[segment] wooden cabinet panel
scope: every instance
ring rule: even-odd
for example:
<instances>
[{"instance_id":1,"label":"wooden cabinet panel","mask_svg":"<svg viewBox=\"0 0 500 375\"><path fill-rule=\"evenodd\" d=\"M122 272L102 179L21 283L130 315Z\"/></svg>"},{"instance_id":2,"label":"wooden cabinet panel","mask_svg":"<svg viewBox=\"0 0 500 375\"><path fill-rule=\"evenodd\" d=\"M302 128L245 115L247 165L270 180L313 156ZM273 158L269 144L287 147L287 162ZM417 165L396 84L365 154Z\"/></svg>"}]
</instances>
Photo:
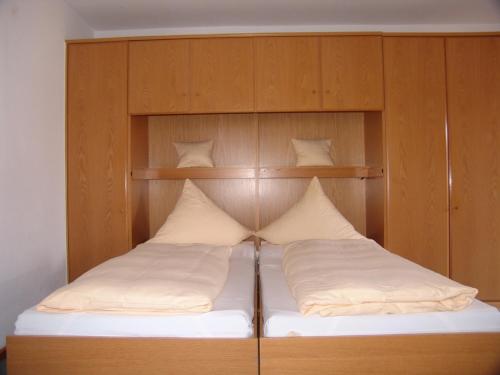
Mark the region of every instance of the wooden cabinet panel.
<instances>
[{"instance_id":1,"label":"wooden cabinet panel","mask_svg":"<svg viewBox=\"0 0 500 375\"><path fill-rule=\"evenodd\" d=\"M319 37L256 37L255 42L255 60L256 78L255 82L256 92L256 105L257 111L308 111L321 109L320 90L320 70Z\"/></svg>"},{"instance_id":2,"label":"wooden cabinet panel","mask_svg":"<svg viewBox=\"0 0 500 375\"><path fill-rule=\"evenodd\" d=\"M385 112L388 191L387 204L387 245L388 249L437 272L447 275L449 254L448 233L448 179L446 133L445 55L443 38L421 37L385 37L384 43L385 91Z\"/></svg>"},{"instance_id":3,"label":"wooden cabinet panel","mask_svg":"<svg viewBox=\"0 0 500 375\"><path fill-rule=\"evenodd\" d=\"M69 280L73 280L87 270L109 258L119 255L128 250L128 236L126 214L126 193L125 189L127 150L127 42L114 42L112 43L70 44L68 48L67 91L67 178L68 256Z\"/></svg>"},{"instance_id":4,"label":"wooden cabinet panel","mask_svg":"<svg viewBox=\"0 0 500 375\"><path fill-rule=\"evenodd\" d=\"M330 110L382 110L384 105L383 90L383 73L382 38L378 36L333 36L321 38L321 55L323 98L323 109Z\"/></svg>"},{"instance_id":5,"label":"wooden cabinet panel","mask_svg":"<svg viewBox=\"0 0 500 375\"><path fill-rule=\"evenodd\" d=\"M186 113L189 109L189 40L185 39L175 40L131 41L129 45L129 111L134 114L157 113Z\"/></svg>"},{"instance_id":6,"label":"wooden cabinet panel","mask_svg":"<svg viewBox=\"0 0 500 375\"><path fill-rule=\"evenodd\" d=\"M253 42L252 38L207 38L191 40L191 59L192 63L191 90L191 112L199 113L210 112L249 112L254 110L254 75Z\"/></svg>"},{"instance_id":7,"label":"wooden cabinet panel","mask_svg":"<svg viewBox=\"0 0 500 375\"><path fill-rule=\"evenodd\" d=\"M450 231L451 249L451 276L458 281L478 288L480 299L500 301L500 37L464 37L462 38L447 38L446 43L447 64L448 118L450 143L451 201Z\"/></svg>"}]
</instances>

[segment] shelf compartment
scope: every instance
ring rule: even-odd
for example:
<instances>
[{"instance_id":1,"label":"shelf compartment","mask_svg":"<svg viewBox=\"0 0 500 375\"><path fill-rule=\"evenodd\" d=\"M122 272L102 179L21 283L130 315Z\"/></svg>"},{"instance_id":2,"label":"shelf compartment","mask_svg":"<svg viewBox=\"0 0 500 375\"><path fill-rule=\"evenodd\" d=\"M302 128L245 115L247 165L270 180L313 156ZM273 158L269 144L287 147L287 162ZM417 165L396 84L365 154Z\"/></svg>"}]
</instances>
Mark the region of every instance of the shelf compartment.
<instances>
[{"instance_id":1,"label":"shelf compartment","mask_svg":"<svg viewBox=\"0 0 500 375\"><path fill-rule=\"evenodd\" d=\"M258 178L262 179L283 178L311 178L315 176L322 178L372 178L383 177L383 172L382 168L369 167L363 166L338 166L334 167L275 167L253 168L224 167L206 168L156 168L134 169L132 172L133 179L137 180L188 179L251 179Z\"/></svg>"}]
</instances>

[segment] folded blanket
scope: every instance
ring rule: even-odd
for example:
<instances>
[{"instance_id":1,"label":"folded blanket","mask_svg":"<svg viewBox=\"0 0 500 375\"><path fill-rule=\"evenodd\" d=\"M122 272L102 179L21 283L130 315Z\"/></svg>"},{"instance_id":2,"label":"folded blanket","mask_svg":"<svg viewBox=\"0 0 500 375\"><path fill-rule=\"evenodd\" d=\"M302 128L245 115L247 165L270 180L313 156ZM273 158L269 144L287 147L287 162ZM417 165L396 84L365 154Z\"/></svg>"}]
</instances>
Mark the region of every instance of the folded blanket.
<instances>
[{"instance_id":1,"label":"folded blanket","mask_svg":"<svg viewBox=\"0 0 500 375\"><path fill-rule=\"evenodd\" d=\"M138 246L127 254L111 259L92 269L68 285L57 290L46 298L37 306L37 310L49 312L71 312L80 311L107 312L131 314L157 313L164 314L178 314L211 311L214 300L223 288L228 274L231 246L150 244L146 243Z\"/></svg>"},{"instance_id":2,"label":"folded blanket","mask_svg":"<svg viewBox=\"0 0 500 375\"><path fill-rule=\"evenodd\" d=\"M354 240L310 240L294 242L285 246L283 262L283 269L290 289L297 302L300 312L305 315L318 313L323 316L370 314L405 313L458 310L462 309L469 305L477 293L476 289L464 286L443 276L389 252L381 247L374 241L366 239Z\"/></svg>"}]
</instances>

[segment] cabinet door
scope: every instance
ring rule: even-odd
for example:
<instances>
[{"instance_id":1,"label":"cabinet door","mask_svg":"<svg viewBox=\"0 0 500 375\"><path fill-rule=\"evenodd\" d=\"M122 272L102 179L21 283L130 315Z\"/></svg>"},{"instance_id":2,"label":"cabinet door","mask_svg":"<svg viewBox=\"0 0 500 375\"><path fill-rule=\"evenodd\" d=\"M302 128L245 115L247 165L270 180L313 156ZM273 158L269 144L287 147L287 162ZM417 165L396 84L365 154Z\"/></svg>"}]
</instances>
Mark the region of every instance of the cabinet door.
<instances>
[{"instance_id":1,"label":"cabinet door","mask_svg":"<svg viewBox=\"0 0 500 375\"><path fill-rule=\"evenodd\" d=\"M448 115L450 145L451 201L450 234L451 242L451 276L458 281L478 288L480 298L485 300L500 301L500 37L465 37L461 38L446 38L447 65Z\"/></svg>"},{"instance_id":2,"label":"cabinet door","mask_svg":"<svg viewBox=\"0 0 500 375\"><path fill-rule=\"evenodd\" d=\"M257 111L302 111L317 110L321 109L320 92L320 73L319 38L315 37L257 37L255 41L256 97Z\"/></svg>"},{"instance_id":3,"label":"cabinet door","mask_svg":"<svg viewBox=\"0 0 500 375\"><path fill-rule=\"evenodd\" d=\"M69 281L73 280L84 272L110 258L128 251L128 236L126 218L126 192L125 188L127 151L127 42L114 42L110 43L68 44L67 79L67 196L68 242L68 261Z\"/></svg>"},{"instance_id":4,"label":"cabinet door","mask_svg":"<svg viewBox=\"0 0 500 375\"><path fill-rule=\"evenodd\" d=\"M249 38L209 38L207 39L195 39L191 41L192 70L191 87L191 112L199 113L214 112L248 112L254 110L254 81L253 40Z\"/></svg>"},{"instance_id":5,"label":"cabinet door","mask_svg":"<svg viewBox=\"0 0 500 375\"><path fill-rule=\"evenodd\" d=\"M384 42L386 151L387 159L387 245L388 249L426 267L446 275L448 274L448 179L446 133L445 55L443 38L421 37L385 37Z\"/></svg>"},{"instance_id":6,"label":"cabinet door","mask_svg":"<svg viewBox=\"0 0 500 375\"><path fill-rule=\"evenodd\" d=\"M345 110L383 110L383 75L382 38L378 36L331 36L333 37L321 37L322 78L323 94L323 109L340 111Z\"/></svg>"},{"instance_id":7,"label":"cabinet door","mask_svg":"<svg viewBox=\"0 0 500 375\"><path fill-rule=\"evenodd\" d=\"M189 109L189 41L184 39L174 40L132 41L129 45L129 112L133 114L164 113L187 113Z\"/></svg>"}]
</instances>

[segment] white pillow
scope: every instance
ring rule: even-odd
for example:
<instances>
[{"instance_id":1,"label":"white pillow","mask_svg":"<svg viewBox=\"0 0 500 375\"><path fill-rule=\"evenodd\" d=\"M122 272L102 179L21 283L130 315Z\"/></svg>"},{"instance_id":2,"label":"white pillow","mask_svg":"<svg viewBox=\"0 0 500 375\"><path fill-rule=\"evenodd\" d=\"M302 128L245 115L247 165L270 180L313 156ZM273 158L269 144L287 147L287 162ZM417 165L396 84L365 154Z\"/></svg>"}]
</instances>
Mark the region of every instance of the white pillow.
<instances>
[{"instance_id":1,"label":"white pillow","mask_svg":"<svg viewBox=\"0 0 500 375\"><path fill-rule=\"evenodd\" d=\"M211 156L212 152L213 144L213 139L208 141L196 142L174 142L175 147L179 158L179 162L176 168L193 167L214 167L214 163Z\"/></svg>"},{"instance_id":2,"label":"white pillow","mask_svg":"<svg viewBox=\"0 0 500 375\"><path fill-rule=\"evenodd\" d=\"M330 139L309 140L292 139L292 144L296 154L297 159L296 166L333 166L333 162L330 155L331 141Z\"/></svg>"},{"instance_id":3,"label":"white pillow","mask_svg":"<svg viewBox=\"0 0 500 375\"><path fill-rule=\"evenodd\" d=\"M308 187L305 193L298 202L279 218L255 234L265 240L274 244L285 244L296 241L311 239L359 239L364 237L356 231L352 225L344 218L325 194L317 177L314 177Z\"/></svg>"},{"instance_id":4,"label":"white pillow","mask_svg":"<svg viewBox=\"0 0 500 375\"><path fill-rule=\"evenodd\" d=\"M174 209L153 238L147 242L152 243L186 244L191 243L218 245L236 245L246 238L253 234L251 231L240 224L212 202L201 190L189 180L186 180L180 197Z\"/></svg>"}]
</instances>

